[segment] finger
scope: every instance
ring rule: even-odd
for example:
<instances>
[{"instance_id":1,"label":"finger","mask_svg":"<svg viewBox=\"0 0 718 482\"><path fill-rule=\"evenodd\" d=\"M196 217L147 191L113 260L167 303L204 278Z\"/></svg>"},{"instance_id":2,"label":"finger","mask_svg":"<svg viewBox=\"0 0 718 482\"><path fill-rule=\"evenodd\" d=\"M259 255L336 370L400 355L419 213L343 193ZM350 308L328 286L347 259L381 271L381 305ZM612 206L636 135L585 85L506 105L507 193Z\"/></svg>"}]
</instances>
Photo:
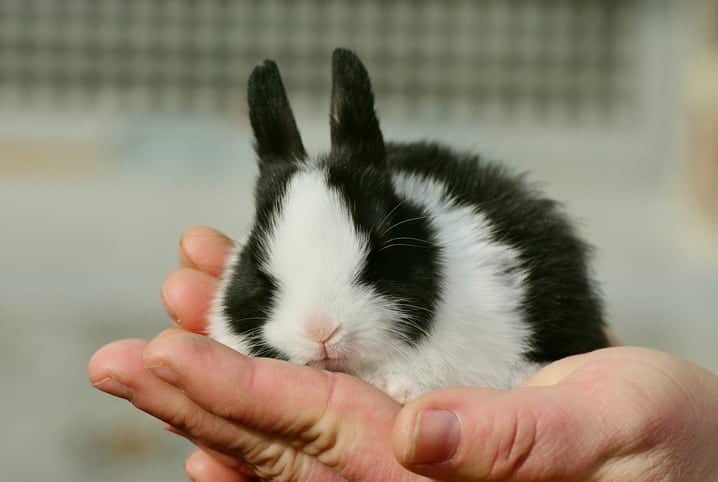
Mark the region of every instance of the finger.
<instances>
[{"instance_id":1,"label":"finger","mask_svg":"<svg viewBox=\"0 0 718 482\"><path fill-rule=\"evenodd\" d=\"M197 450L188 458L185 464L185 471L193 482L248 482L252 479L221 463L211 455L202 450Z\"/></svg>"},{"instance_id":2,"label":"finger","mask_svg":"<svg viewBox=\"0 0 718 482\"><path fill-rule=\"evenodd\" d=\"M179 254L181 266L183 267L196 269L218 278L221 275L226 257L229 253L234 244L232 240L217 230L203 226L195 226L184 231L181 237L179 247Z\"/></svg>"},{"instance_id":3,"label":"finger","mask_svg":"<svg viewBox=\"0 0 718 482\"><path fill-rule=\"evenodd\" d=\"M347 375L332 373L269 359L248 358L210 339L171 328L151 342L145 352L146 364L164 366L173 370L167 381L182 389L196 403L212 413L259 432L280 435L294 447L338 471L344 478L359 481L369 473L382 474L381 480L406 480L407 472L399 466L391 455L390 436L392 422L400 406L385 394L363 382Z\"/></svg>"},{"instance_id":4,"label":"finger","mask_svg":"<svg viewBox=\"0 0 718 482\"><path fill-rule=\"evenodd\" d=\"M141 410L177 428L177 432L184 434L194 443L231 456L252 466L258 475L265 478L338 481L340 477L330 468L300 452L272 434L264 434L245 427L241 427L203 409L190 399L179 389L154 375L163 368L145 369L142 355L148 343L142 340L124 340L107 345L98 351L91 360L88 370L90 378L96 388L128 400ZM205 336L191 335L186 331L175 329L175 331L206 340Z\"/></svg>"},{"instance_id":5,"label":"finger","mask_svg":"<svg viewBox=\"0 0 718 482\"><path fill-rule=\"evenodd\" d=\"M562 382L584 367L587 362L585 355L574 355L562 359L552 363L542 368L533 374L521 383L521 387L535 387L555 385Z\"/></svg>"},{"instance_id":6,"label":"finger","mask_svg":"<svg viewBox=\"0 0 718 482\"><path fill-rule=\"evenodd\" d=\"M526 388L509 391L469 388L448 389L431 393L407 404L396 419L393 436L394 452L399 462L416 473L443 480L462 481L506 481L529 480L535 481L588 480L593 472L609 457L608 453L613 441L607 434L604 420L591 409L591 400L582 400L560 386L540 388Z\"/></svg>"},{"instance_id":7,"label":"finger","mask_svg":"<svg viewBox=\"0 0 718 482\"><path fill-rule=\"evenodd\" d=\"M166 310L170 316L177 324L190 331L201 333L206 331L207 316L218 284L217 279L203 272L193 269L184 268L170 274L163 284L161 291L161 298Z\"/></svg>"},{"instance_id":8,"label":"finger","mask_svg":"<svg viewBox=\"0 0 718 482\"><path fill-rule=\"evenodd\" d=\"M580 381L589 381L584 378L586 373L592 374L596 367L602 368L608 362L626 352L626 348L611 347L597 350L593 352L569 356L549 364L538 371L525 380L521 385L523 387L534 387L555 385L571 379L577 374ZM602 364L595 361L597 357L603 360Z\"/></svg>"},{"instance_id":9,"label":"finger","mask_svg":"<svg viewBox=\"0 0 718 482\"><path fill-rule=\"evenodd\" d=\"M138 408L158 418L194 439L201 440L211 440L219 446L231 446L236 440L244 435L241 429L200 408L175 387L154 375L153 371L145 368L142 356L147 344L145 340L122 340L105 346L96 352L90 361L88 368L89 379L95 387L112 395L127 399Z\"/></svg>"},{"instance_id":10,"label":"finger","mask_svg":"<svg viewBox=\"0 0 718 482\"><path fill-rule=\"evenodd\" d=\"M255 475L254 469L247 463L234 457L210 448L204 445L199 441L195 439L190 435L180 429L168 424L165 424L165 429L169 432L173 433L182 437L194 444L206 454L215 459L215 461L234 471L245 475L249 477Z\"/></svg>"}]
</instances>

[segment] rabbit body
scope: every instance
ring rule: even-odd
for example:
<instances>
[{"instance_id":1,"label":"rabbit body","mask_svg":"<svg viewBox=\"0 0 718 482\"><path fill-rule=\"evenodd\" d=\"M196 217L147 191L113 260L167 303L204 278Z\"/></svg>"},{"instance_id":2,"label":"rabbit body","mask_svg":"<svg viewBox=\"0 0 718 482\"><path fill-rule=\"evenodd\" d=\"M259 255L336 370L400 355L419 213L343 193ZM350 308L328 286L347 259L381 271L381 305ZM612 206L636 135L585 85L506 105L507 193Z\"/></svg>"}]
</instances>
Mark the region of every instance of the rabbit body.
<instances>
[{"instance_id":1,"label":"rabbit body","mask_svg":"<svg viewBox=\"0 0 718 482\"><path fill-rule=\"evenodd\" d=\"M310 159L304 149L275 63L267 60L250 75L248 98L260 169L255 189L256 209L254 228L230 256L209 318L210 336L246 355L276 357L300 364L354 374L402 401L432 389L453 385L477 385L499 388L512 387L550 361L607 346L601 302L590 276L588 250L556 203L498 164L430 142L402 143L385 142L376 117L369 76L357 56L341 48L334 51L331 123L332 147L330 153Z\"/></svg>"}]
</instances>

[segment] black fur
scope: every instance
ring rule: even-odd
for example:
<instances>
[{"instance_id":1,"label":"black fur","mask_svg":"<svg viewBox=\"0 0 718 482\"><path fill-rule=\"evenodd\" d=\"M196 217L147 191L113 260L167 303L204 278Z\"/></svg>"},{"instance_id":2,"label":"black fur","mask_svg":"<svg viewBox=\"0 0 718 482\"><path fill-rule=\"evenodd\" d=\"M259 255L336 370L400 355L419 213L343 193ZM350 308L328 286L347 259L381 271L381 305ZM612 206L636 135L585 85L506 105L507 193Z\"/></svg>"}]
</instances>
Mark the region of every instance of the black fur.
<instances>
[{"instance_id":1,"label":"black fur","mask_svg":"<svg viewBox=\"0 0 718 482\"><path fill-rule=\"evenodd\" d=\"M528 273L526 297L521 301L525 319L533 331L533 343L526 355L532 361L545 362L607 346L601 304L588 271L588 250L556 203L530 188L521 177L508 173L504 168L432 143L385 144L374 109L374 99L368 74L358 58L347 50L337 49L333 55L332 70L331 134L332 146L329 154L318 161L316 168L326 170L328 183L342 196L358 231L370 239L370 253L358 281L399 302L408 319L400 328L409 343L416 343L431 330L436 305L441 297L441 253L422 208L397 196L390 179L393 172L408 172L443 182L453 198L482 212L494 228L491 234L496 241L513 247L519 254L519 266L505 266L507 279L517 270ZM255 226L242 253L225 294L225 313L237 333L252 334L255 356L287 357L265 343L257 333L271 308L278 282L262 271L262 240L271 228L271 219L282 207L286 186L306 156L276 64L267 60L250 75L248 98L261 171L255 190L256 207Z\"/></svg>"},{"instance_id":2,"label":"black fur","mask_svg":"<svg viewBox=\"0 0 718 482\"><path fill-rule=\"evenodd\" d=\"M335 49L332 58L332 93L330 122L331 144L331 156L344 158L349 160L356 165L373 165L379 168L383 167L385 155L383 138L374 109L374 98L368 73L359 59L350 51L343 49Z\"/></svg>"},{"instance_id":3,"label":"black fur","mask_svg":"<svg viewBox=\"0 0 718 482\"><path fill-rule=\"evenodd\" d=\"M377 170L372 167L359 170L328 158L326 162L329 185L337 190L348 207L357 231L369 238L370 248L366 263L357 281L373 288L380 293L399 303L407 318L398 328L410 343L416 343L430 331L436 305L440 298L441 275L440 250L437 245L423 209L397 196L390 181L390 172L386 169Z\"/></svg>"},{"instance_id":4,"label":"black fur","mask_svg":"<svg viewBox=\"0 0 718 482\"><path fill-rule=\"evenodd\" d=\"M271 227L271 222L276 213L281 209L287 184L297 169L295 165L286 162L282 164L277 163L264 169L255 187L255 200L256 210L254 228L241 252L234 271L226 289L224 303L224 315L230 321L235 332L248 336L253 346L252 354L259 356L287 359L286 355L267 344L258 331L264 324L272 307L277 287L277 280L261 268L266 257L262 244L264 238Z\"/></svg>"},{"instance_id":5,"label":"black fur","mask_svg":"<svg viewBox=\"0 0 718 482\"><path fill-rule=\"evenodd\" d=\"M286 162L306 159L306 154L286 93L279 70L275 62L266 59L263 64L256 66L250 75L248 82L248 99L250 122L256 139L255 147L261 167L267 163L274 162Z\"/></svg>"},{"instance_id":6,"label":"black fur","mask_svg":"<svg viewBox=\"0 0 718 482\"><path fill-rule=\"evenodd\" d=\"M267 314L273 303L277 287L276 280L260 269L261 259L260 237L253 232L242 251L225 294L224 309L224 314L231 323L233 331L247 336L252 346L252 355L262 357L268 357L287 360L288 357L267 343L260 334L259 330L266 322Z\"/></svg>"},{"instance_id":7,"label":"black fur","mask_svg":"<svg viewBox=\"0 0 718 482\"><path fill-rule=\"evenodd\" d=\"M608 346L603 319L602 303L589 272L589 248L576 234L572 226L555 201L532 189L521 176L513 175L500 165L483 161L477 156L469 154L458 154L448 148L432 143L395 144L387 145L387 160L391 169L414 173L440 181L447 186L449 193L460 202L475 207L490 220L495 240L513 247L519 252L522 270L528 273L528 291L522 304L526 320L531 325L534 336L532 348L526 355L531 361L546 362Z\"/></svg>"}]
</instances>

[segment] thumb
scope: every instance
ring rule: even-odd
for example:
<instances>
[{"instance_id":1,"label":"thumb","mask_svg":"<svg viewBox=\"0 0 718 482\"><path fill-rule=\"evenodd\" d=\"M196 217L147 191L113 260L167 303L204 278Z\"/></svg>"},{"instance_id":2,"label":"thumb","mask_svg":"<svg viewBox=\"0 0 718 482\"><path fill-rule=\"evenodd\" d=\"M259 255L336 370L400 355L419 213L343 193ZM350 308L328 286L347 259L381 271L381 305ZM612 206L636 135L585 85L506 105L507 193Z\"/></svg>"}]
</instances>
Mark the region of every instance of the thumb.
<instances>
[{"instance_id":1,"label":"thumb","mask_svg":"<svg viewBox=\"0 0 718 482\"><path fill-rule=\"evenodd\" d=\"M543 481L586 480L608 456L614 440L610 440L612 431L607 425L606 418L591 408L590 392L586 390L571 390L566 386L556 385L548 387L529 387L508 391L473 388L456 388L433 392L406 404L396 419L393 432L393 449L399 462L413 472L436 479L458 481L517 481L522 480Z\"/></svg>"}]
</instances>

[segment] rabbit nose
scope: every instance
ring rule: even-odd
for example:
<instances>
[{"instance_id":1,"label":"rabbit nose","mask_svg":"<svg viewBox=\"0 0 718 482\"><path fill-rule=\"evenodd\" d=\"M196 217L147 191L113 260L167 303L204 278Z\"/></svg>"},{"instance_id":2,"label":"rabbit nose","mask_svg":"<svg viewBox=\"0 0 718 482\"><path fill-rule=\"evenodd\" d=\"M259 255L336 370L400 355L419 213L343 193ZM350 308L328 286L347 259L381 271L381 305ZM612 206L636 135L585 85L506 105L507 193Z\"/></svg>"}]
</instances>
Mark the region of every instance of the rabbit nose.
<instances>
[{"instance_id":1,"label":"rabbit nose","mask_svg":"<svg viewBox=\"0 0 718 482\"><path fill-rule=\"evenodd\" d=\"M334 323L329 322L326 318L320 317L313 317L305 323L305 334L311 339L319 343L325 344L336 334L339 328L339 325Z\"/></svg>"}]
</instances>

